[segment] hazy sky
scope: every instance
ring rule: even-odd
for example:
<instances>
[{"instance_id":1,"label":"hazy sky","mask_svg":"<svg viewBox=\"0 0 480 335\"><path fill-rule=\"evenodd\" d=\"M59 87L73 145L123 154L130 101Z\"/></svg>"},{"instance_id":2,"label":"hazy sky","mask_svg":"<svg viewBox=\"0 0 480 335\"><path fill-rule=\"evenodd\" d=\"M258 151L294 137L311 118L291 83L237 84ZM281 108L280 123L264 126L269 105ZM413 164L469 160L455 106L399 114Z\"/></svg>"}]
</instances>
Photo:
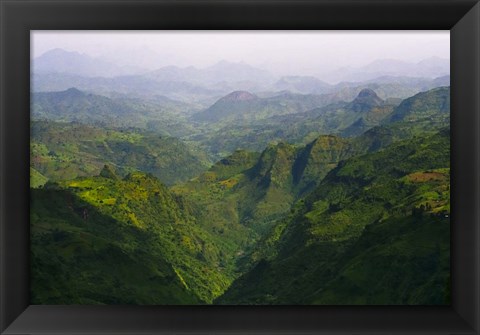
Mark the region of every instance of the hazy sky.
<instances>
[{"instance_id":1,"label":"hazy sky","mask_svg":"<svg viewBox=\"0 0 480 335\"><path fill-rule=\"evenodd\" d=\"M365 65L377 59L395 59L413 62L432 57L450 58L450 31L291 31L169 31L33 31L32 36L32 56L36 57L51 49L57 48L84 53L96 57L103 57L122 65L135 65L152 69L168 65L205 67L222 60L237 62L242 61L255 66L260 66L274 72L287 74L292 73L300 74L313 72L320 73L347 66L355 67Z\"/></svg>"}]
</instances>

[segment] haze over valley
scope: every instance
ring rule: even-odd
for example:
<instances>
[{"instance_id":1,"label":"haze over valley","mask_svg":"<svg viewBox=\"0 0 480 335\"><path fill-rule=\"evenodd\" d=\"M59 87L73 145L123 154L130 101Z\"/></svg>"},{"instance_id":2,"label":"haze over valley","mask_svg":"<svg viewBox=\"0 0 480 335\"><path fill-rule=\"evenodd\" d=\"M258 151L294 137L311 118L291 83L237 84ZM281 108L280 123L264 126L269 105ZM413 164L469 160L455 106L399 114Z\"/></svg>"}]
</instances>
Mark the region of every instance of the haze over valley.
<instances>
[{"instance_id":1,"label":"haze over valley","mask_svg":"<svg viewBox=\"0 0 480 335\"><path fill-rule=\"evenodd\" d=\"M31 113L31 203L32 303L37 304L368 304L444 305L449 303L450 129L450 101L449 34L440 32L370 33L262 33L257 37L247 33L136 33L40 32L32 32Z\"/></svg>"}]
</instances>

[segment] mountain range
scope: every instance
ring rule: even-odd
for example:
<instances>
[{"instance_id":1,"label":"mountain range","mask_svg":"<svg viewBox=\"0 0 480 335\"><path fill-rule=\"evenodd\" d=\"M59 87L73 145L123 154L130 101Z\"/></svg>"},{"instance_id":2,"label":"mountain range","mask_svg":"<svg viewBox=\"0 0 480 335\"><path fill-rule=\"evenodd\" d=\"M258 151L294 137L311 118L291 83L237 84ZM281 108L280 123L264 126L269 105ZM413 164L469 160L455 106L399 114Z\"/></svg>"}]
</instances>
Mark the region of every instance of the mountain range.
<instances>
[{"instance_id":1,"label":"mountain range","mask_svg":"<svg viewBox=\"0 0 480 335\"><path fill-rule=\"evenodd\" d=\"M53 73L77 75L88 77L111 77L139 73L145 71L134 67L118 66L110 62L84 54L72 51L68 51L58 48L47 51L40 56L33 59L32 64L33 73L41 74L44 73Z\"/></svg>"},{"instance_id":2,"label":"mountain range","mask_svg":"<svg viewBox=\"0 0 480 335\"><path fill-rule=\"evenodd\" d=\"M449 88L438 88L415 95L405 100L383 99L372 89L366 88L360 91L352 101L344 101L329 94L298 94L283 92L272 96L264 97L245 91L234 91L222 97L203 110L193 105L160 96L146 100L138 98L129 98L122 95L107 97L71 88L65 91L55 92L33 93L31 101L33 119L67 122L80 122L86 124L119 127L133 127L143 131L154 131L165 136L178 137L187 142L194 143L209 155L211 160L216 160L237 149L262 150L269 142L287 139L293 143L305 144L322 134L336 134L344 136L356 136L373 127L385 123L389 117L394 121L403 120L403 114L413 111L417 114L429 108L435 110L439 108L447 115L449 111ZM423 118L430 116L426 111L416 117Z\"/></svg>"},{"instance_id":3,"label":"mountain range","mask_svg":"<svg viewBox=\"0 0 480 335\"><path fill-rule=\"evenodd\" d=\"M432 78L444 76L450 73L450 60L437 57L432 57L416 62L408 62L392 59L382 59L376 60L364 66L355 68L353 67L344 67L323 75L326 81L338 82L347 81L363 81L385 76L401 76Z\"/></svg>"},{"instance_id":4,"label":"mountain range","mask_svg":"<svg viewBox=\"0 0 480 335\"><path fill-rule=\"evenodd\" d=\"M32 205L33 281L39 296L34 295L34 301L54 303L124 303L147 304L153 303L186 304L194 303L247 304L387 304L398 303L421 304L442 304L448 302L448 220L444 217L449 211L449 130L444 129L432 135L397 140L383 148L364 147L365 139L350 141L324 136L302 149L283 143L269 147L261 154L238 151L217 163L197 178L168 190L155 177L136 172L121 177L107 164L97 176L50 183L35 191ZM397 258L398 265L391 271L366 265L392 261ZM61 282L67 294L59 294L50 273L62 273ZM372 289L372 281L378 271L390 273ZM394 278L400 278L406 294L396 295ZM86 284L96 278L99 282L95 289ZM310 185L310 191L301 193L301 185ZM113 270L105 265L119 263ZM92 243L97 249L87 250ZM371 247L372 238L377 247Z\"/></svg>"},{"instance_id":5,"label":"mountain range","mask_svg":"<svg viewBox=\"0 0 480 335\"><path fill-rule=\"evenodd\" d=\"M30 177L31 181L31 304L232 305L450 305L450 79L447 61L433 58L415 64L383 59L361 68L336 70L334 85L329 77L292 75L280 77L248 64L222 61L206 68L167 66L168 56L158 60L158 69L147 69L155 61L155 53L149 53L149 66L133 68L113 55L100 58L56 49L33 60L31 103Z\"/></svg>"},{"instance_id":6,"label":"mountain range","mask_svg":"<svg viewBox=\"0 0 480 335\"><path fill-rule=\"evenodd\" d=\"M191 103L220 96L236 90L254 91L254 93L287 91L303 94L341 94L344 100L351 100L363 88L373 88L383 99L391 97L402 98L436 87L449 85L449 60L434 58L426 59L418 63L409 63L393 60L378 60L362 68L337 70L331 75L311 76L277 76L267 71L242 62L237 63L224 60L205 68L169 66L160 66L155 70L147 70L117 65L105 59L94 58L90 56L55 48L32 60L32 88L34 92L59 91L74 87L94 93L110 94L114 92L133 94L143 98L158 95L164 95L170 98ZM335 77L338 83L334 85L326 82L331 76Z\"/></svg>"}]
</instances>

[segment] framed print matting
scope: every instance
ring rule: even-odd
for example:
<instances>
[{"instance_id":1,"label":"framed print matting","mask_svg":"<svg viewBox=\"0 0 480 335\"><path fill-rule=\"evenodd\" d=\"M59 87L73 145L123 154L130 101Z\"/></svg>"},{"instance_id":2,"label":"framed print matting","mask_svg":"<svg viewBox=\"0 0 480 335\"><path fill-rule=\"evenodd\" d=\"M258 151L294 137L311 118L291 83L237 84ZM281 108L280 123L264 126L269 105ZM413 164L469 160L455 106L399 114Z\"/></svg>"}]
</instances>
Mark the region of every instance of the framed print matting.
<instances>
[{"instance_id":1,"label":"framed print matting","mask_svg":"<svg viewBox=\"0 0 480 335\"><path fill-rule=\"evenodd\" d=\"M0 313L2 334L56 334L67 333L88 334L121 333L127 334L178 333L391 333L479 334L479 230L478 223L479 156L480 6L477 1L336 1L128 1L14 1L2 0L1 5L1 205L1 298ZM451 209L451 264L451 304L446 306L241 306L145 306L31 305L30 270L31 263L30 252L30 108L31 104L30 41L31 32L41 30L342 30L450 30L451 88L451 119L450 124L451 146ZM85 221L89 214L84 211L80 214Z\"/></svg>"}]
</instances>

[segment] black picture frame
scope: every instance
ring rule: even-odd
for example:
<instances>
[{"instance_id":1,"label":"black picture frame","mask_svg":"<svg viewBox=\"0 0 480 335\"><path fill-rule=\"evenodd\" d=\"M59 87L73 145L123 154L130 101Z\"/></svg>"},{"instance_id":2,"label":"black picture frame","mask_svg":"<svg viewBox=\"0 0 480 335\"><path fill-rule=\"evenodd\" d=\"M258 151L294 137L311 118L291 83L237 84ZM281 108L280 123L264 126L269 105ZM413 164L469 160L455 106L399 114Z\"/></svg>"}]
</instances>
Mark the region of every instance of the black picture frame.
<instances>
[{"instance_id":1,"label":"black picture frame","mask_svg":"<svg viewBox=\"0 0 480 335\"><path fill-rule=\"evenodd\" d=\"M1 46L1 106L0 196L1 224L0 331L4 334L205 334L209 333L228 334L238 333L261 334L271 333L294 334L480 334L479 222L480 118L480 4L474 0L336 0L220 1L84 0L0 0ZM149 30L154 29L342 29L407 29L445 29L451 31L451 105L452 159L451 163L452 250L452 305L447 307L405 306L378 307L318 306L97 306L29 306L29 154L30 64L29 43L30 31L41 29Z\"/></svg>"}]
</instances>

